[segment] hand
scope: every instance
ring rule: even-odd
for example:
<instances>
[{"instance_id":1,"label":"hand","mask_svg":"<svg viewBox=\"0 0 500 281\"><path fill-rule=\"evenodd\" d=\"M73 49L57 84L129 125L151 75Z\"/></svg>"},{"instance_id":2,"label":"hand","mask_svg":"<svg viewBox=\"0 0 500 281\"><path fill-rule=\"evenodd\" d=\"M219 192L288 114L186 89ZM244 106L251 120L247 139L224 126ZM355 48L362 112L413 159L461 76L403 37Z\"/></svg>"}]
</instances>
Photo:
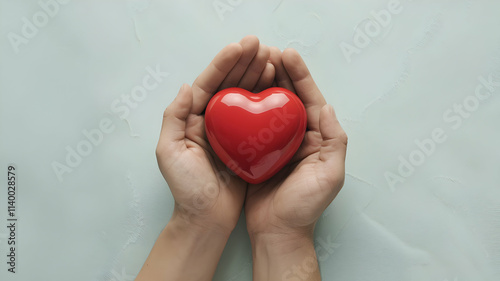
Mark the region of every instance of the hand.
<instances>
[{"instance_id":1,"label":"hand","mask_svg":"<svg viewBox=\"0 0 500 281\"><path fill-rule=\"evenodd\" d=\"M238 86L251 91L270 86L274 78L274 66L268 62L270 51L268 47L260 44L258 39L254 36L247 36L238 43L230 44L222 50L200 76L194 81L193 86L183 85L177 97L165 111L162 130L157 148L157 156L159 167L169 186L175 200L174 217L180 217L196 224L209 228L217 228L226 233L231 232L237 223L243 205L246 188L246 183L238 177L228 173L224 165L214 153L208 143L205 135L203 111L210 99L217 91L225 88Z\"/></svg>"},{"instance_id":2,"label":"hand","mask_svg":"<svg viewBox=\"0 0 500 281\"><path fill-rule=\"evenodd\" d=\"M242 209L247 184L237 176L231 175L209 146L205 135L203 111L213 94L222 89L237 86L254 92L270 87L274 79L274 66L268 62L270 51L268 47L260 44L256 36L247 36L238 43L230 44L224 48L194 82L192 87L183 85L174 101L164 112L162 129L156 151L159 167L170 188L175 201L174 211L171 219L158 238L136 280L211 280L229 235L236 225Z\"/></svg>"},{"instance_id":3,"label":"hand","mask_svg":"<svg viewBox=\"0 0 500 281\"><path fill-rule=\"evenodd\" d=\"M271 59L276 71L275 85L294 91L305 105L308 120L307 131L301 146L290 162L280 172L264 183L248 186L245 207L247 227L252 243L254 255L254 280L275 280L289 276L293 276L292 265L317 263L313 241L314 226L322 213L340 191L344 181L347 138L336 117L333 107L327 104L300 55L294 49L286 49L282 54L278 48L271 48ZM304 279L304 271L297 276L304 280L318 280L319 271L309 274L310 279ZM272 268L266 272L276 272L276 276L269 276L262 273L266 271L265 267ZM284 256L289 258L289 262L284 261Z\"/></svg>"}]
</instances>

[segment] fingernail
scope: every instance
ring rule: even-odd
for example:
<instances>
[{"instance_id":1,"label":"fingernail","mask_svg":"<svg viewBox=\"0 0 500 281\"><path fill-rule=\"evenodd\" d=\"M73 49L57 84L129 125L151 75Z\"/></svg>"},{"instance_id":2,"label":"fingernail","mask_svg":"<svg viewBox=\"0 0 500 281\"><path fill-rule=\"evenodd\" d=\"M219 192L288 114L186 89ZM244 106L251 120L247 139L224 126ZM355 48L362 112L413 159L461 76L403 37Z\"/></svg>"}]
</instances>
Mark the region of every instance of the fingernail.
<instances>
[{"instance_id":1,"label":"fingernail","mask_svg":"<svg viewBox=\"0 0 500 281\"><path fill-rule=\"evenodd\" d=\"M179 92L180 90L180 92L184 90L186 85L184 82L181 86Z\"/></svg>"}]
</instances>

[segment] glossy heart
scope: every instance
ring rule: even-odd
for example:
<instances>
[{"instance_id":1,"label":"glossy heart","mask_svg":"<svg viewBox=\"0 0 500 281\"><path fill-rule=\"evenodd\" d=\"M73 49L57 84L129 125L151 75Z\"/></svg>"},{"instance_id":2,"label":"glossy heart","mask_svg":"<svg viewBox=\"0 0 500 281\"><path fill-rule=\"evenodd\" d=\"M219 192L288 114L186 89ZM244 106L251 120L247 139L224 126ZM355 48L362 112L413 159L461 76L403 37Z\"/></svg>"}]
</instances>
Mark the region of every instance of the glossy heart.
<instances>
[{"instance_id":1,"label":"glossy heart","mask_svg":"<svg viewBox=\"0 0 500 281\"><path fill-rule=\"evenodd\" d=\"M205 113L205 126L207 137L214 151L219 157L230 169L247 182L254 184L260 183L268 179L278 172L292 157L299 147L303 139L307 124L307 116L304 106L301 101L295 94L284 88L273 87L256 94L240 88L229 88L221 91L214 95L207 107Z\"/></svg>"}]
</instances>

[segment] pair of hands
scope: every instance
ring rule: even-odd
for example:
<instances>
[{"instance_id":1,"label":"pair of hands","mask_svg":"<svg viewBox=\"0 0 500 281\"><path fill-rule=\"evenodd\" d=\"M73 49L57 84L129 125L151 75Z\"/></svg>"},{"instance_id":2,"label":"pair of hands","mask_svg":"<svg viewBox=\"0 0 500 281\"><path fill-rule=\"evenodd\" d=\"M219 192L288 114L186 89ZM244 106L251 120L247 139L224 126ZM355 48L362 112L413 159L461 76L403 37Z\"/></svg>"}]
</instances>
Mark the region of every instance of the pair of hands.
<instances>
[{"instance_id":1,"label":"pair of hands","mask_svg":"<svg viewBox=\"0 0 500 281\"><path fill-rule=\"evenodd\" d=\"M160 169L170 188L175 200L175 205L172 219L185 225L192 226L200 232L215 230L227 238L235 227L244 205L248 231L252 242L254 258L254 280L264 280L265 276L260 274L265 264L256 273L256 256L274 251L258 244L269 243L276 247L283 243L282 249L275 251L286 254L291 251L295 243L312 244L314 227L322 213L340 191L344 181L344 167L347 143L347 137L336 117L332 106L327 104L300 55L294 49L287 49L282 53L278 48L263 46L255 36L247 36L238 43L229 44L217 54L210 64L190 86L184 84L172 104L165 110L160 138L156 152ZM307 131L299 149L292 159L280 172L264 183L255 185L249 184L230 172L212 150L205 135L203 112L210 99L217 91L230 87L240 87L256 93L272 86L287 88L298 95L305 107L308 119ZM256 279L256 274L263 277Z\"/></svg>"}]
</instances>

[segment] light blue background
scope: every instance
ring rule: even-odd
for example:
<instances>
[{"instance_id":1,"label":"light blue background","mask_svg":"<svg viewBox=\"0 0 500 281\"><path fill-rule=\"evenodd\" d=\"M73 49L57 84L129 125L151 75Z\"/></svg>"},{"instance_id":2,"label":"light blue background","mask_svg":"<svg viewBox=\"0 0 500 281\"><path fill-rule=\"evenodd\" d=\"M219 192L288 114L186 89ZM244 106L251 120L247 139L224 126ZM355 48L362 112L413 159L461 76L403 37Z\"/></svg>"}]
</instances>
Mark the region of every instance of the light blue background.
<instances>
[{"instance_id":1,"label":"light blue background","mask_svg":"<svg viewBox=\"0 0 500 281\"><path fill-rule=\"evenodd\" d=\"M500 2L491 0L436 0L278 1L223 0L183 1L136 0L74 1L58 5L58 10L36 31L23 35L23 19L43 21L42 6L35 1L0 0L0 187L0 280L133 280L172 211L173 198L157 167L154 153L164 108L172 101L182 83L191 83L222 47L249 34L256 34L263 44L295 48L302 54L323 94L334 107L349 137L346 183L342 191L318 222L315 241L320 258L323 280L448 281L499 281L500 271L500 131L498 126L500 119ZM214 280L251 280L251 250L243 217L227 244ZM9 162L18 166L18 274L6 273L6 167ZM114 129L75 167L59 180L52 166L54 162L65 163L66 147L75 148L85 137L81 131L95 129L108 117ZM112 104L141 84L148 67L168 73L122 121ZM425 155L415 143L430 138L435 129L444 131L445 140ZM475 98L476 88L482 86L479 77L492 80L494 92L482 101ZM412 172L402 176L398 170L402 158L408 160L413 155L417 162ZM388 11L397 10L383 28L377 23L372 12ZM464 104L473 109L462 116L454 112L454 104ZM402 181L392 186L386 178L387 173L400 176ZM371 33L366 44L355 41L358 33ZM357 51L347 56L341 47L348 44ZM11 43L15 35L24 37L23 43ZM217 13L216 6L229 8Z\"/></svg>"}]
</instances>

